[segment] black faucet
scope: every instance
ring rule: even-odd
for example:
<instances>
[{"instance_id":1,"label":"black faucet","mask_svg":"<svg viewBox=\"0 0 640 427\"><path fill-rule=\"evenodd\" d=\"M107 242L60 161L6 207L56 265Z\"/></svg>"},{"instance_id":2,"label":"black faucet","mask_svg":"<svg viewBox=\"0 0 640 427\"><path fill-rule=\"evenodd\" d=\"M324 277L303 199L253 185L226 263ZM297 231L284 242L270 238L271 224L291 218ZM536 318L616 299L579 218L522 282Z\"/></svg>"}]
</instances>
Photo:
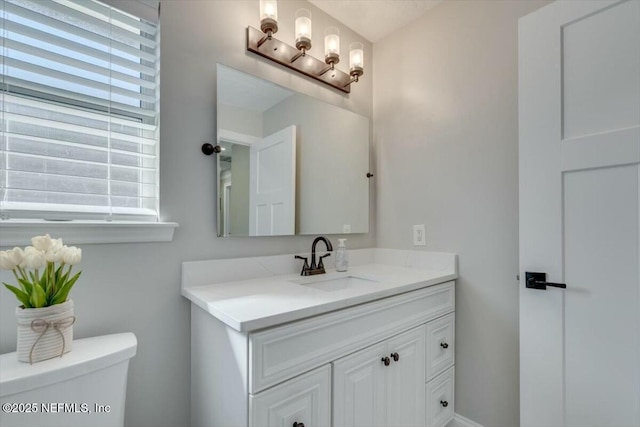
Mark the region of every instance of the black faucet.
<instances>
[{"instance_id":1,"label":"black faucet","mask_svg":"<svg viewBox=\"0 0 640 427\"><path fill-rule=\"evenodd\" d=\"M330 253L320 256L318 264L316 266L316 246L319 241L324 242L326 247L327 251L334 251L331 243L326 237L320 236L315 238L312 244L311 261L311 266L308 265L308 259L305 257L297 256L296 254L295 258L304 260L304 264L301 273L302 276L306 276L320 274L326 273L323 262L323 258L327 257L331 255Z\"/></svg>"}]
</instances>

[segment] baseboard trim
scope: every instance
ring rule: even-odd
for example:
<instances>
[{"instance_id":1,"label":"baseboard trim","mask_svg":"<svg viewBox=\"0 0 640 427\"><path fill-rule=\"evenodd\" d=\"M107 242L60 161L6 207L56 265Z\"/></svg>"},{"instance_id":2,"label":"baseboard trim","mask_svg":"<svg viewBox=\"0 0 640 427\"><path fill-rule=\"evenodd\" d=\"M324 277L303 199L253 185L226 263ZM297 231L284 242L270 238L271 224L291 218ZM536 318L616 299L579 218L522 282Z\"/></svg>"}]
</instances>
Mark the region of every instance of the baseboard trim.
<instances>
[{"instance_id":1,"label":"baseboard trim","mask_svg":"<svg viewBox=\"0 0 640 427\"><path fill-rule=\"evenodd\" d=\"M483 427L482 425L475 422L463 416L456 413L454 416L453 420L446 426L448 427Z\"/></svg>"}]
</instances>

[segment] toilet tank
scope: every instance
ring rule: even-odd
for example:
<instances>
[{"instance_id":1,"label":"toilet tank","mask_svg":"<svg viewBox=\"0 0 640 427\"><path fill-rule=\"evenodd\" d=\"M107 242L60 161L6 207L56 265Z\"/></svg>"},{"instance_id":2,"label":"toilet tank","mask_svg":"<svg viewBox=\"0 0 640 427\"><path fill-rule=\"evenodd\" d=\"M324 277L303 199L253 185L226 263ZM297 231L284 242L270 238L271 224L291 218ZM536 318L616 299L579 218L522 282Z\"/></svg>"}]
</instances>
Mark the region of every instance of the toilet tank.
<instances>
[{"instance_id":1,"label":"toilet tank","mask_svg":"<svg viewBox=\"0 0 640 427\"><path fill-rule=\"evenodd\" d=\"M18 362L16 352L0 355L0 425L4 427L15 426L63 426L68 427L123 426L128 368L129 360L136 354L137 342L135 335L131 333L117 334L74 340L72 351L59 358L51 359L33 364Z\"/></svg>"}]
</instances>

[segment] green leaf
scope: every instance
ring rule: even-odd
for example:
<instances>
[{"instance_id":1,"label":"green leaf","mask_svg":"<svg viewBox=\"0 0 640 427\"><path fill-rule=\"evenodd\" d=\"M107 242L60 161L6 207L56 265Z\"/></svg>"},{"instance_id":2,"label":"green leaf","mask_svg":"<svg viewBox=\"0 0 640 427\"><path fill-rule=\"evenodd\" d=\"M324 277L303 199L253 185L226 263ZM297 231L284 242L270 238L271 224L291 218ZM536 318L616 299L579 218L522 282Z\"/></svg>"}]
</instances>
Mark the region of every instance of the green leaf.
<instances>
[{"instance_id":1,"label":"green leaf","mask_svg":"<svg viewBox=\"0 0 640 427\"><path fill-rule=\"evenodd\" d=\"M19 284L20 284L24 291L26 293L30 295L32 292L32 284L28 281L24 279L18 279Z\"/></svg>"},{"instance_id":2,"label":"green leaf","mask_svg":"<svg viewBox=\"0 0 640 427\"><path fill-rule=\"evenodd\" d=\"M69 268L66 273L62 273L60 279L59 283L61 287L62 286L67 282L69 274L71 270L71 268ZM62 269L62 266L59 268Z\"/></svg>"},{"instance_id":3,"label":"green leaf","mask_svg":"<svg viewBox=\"0 0 640 427\"><path fill-rule=\"evenodd\" d=\"M55 273L55 283L59 286L60 286L64 283L61 279L62 275L62 272L64 265L61 264L56 270Z\"/></svg>"},{"instance_id":4,"label":"green leaf","mask_svg":"<svg viewBox=\"0 0 640 427\"><path fill-rule=\"evenodd\" d=\"M33 292L30 299L31 305L35 308L40 308L45 306L46 302L46 295L43 289L38 283L34 283Z\"/></svg>"},{"instance_id":5,"label":"green leaf","mask_svg":"<svg viewBox=\"0 0 640 427\"><path fill-rule=\"evenodd\" d=\"M29 295L21 290L15 287L3 282L3 283L7 289L14 293L18 300L23 304L25 308L31 308L31 305L29 299Z\"/></svg>"},{"instance_id":6,"label":"green leaf","mask_svg":"<svg viewBox=\"0 0 640 427\"><path fill-rule=\"evenodd\" d=\"M39 281L39 283L42 288L45 292L47 291L48 283L47 284L48 280L47 269L45 269L45 270L42 275L42 276Z\"/></svg>"},{"instance_id":7,"label":"green leaf","mask_svg":"<svg viewBox=\"0 0 640 427\"><path fill-rule=\"evenodd\" d=\"M54 297L53 304L59 304L65 302L69 293L81 274L81 272L78 272L67 282L60 288Z\"/></svg>"},{"instance_id":8,"label":"green leaf","mask_svg":"<svg viewBox=\"0 0 640 427\"><path fill-rule=\"evenodd\" d=\"M47 279L45 290L47 296L47 300L50 306L53 300L53 297L56 291L56 285L54 263L52 262L48 262L46 272L45 272Z\"/></svg>"}]
</instances>

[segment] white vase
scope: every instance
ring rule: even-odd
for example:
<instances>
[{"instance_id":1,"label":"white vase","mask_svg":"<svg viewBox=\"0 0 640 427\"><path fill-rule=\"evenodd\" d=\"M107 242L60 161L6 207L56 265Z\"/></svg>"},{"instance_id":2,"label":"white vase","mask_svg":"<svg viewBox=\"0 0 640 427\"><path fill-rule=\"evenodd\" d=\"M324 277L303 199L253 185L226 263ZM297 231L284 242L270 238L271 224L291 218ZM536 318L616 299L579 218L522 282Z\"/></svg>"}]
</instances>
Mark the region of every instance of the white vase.
<instances>
[{"instance_id":1,"label":"white vase","mask_svg":"<svg viewBox=\"0 0 640 427\"><path fill-rule=\"evenodd\" d=\"M18 332L17 337L17 349L18 361L32 363L61 356L71 350L73 338L73 325L75 321L72 299L63 303L41 308L24 308L20 306L16 308L16 315Z\"/></svg>"}]
</instances>

